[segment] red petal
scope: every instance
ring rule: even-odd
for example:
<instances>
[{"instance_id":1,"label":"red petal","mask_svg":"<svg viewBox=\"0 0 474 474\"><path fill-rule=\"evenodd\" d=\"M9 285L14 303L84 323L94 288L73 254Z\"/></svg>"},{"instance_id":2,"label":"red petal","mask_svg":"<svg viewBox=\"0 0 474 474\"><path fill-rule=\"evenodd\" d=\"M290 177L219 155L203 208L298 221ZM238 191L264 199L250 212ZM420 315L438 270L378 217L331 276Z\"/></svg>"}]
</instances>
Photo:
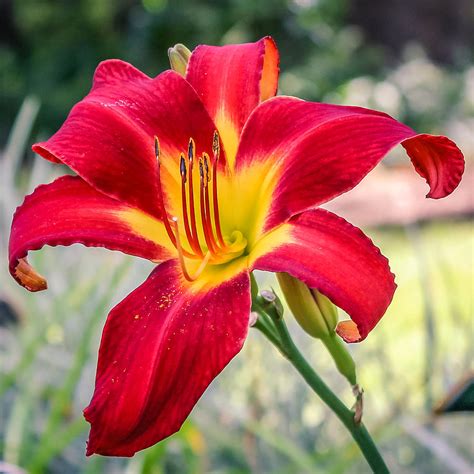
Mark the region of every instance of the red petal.
<instances>
[{"instance_id":1,"label":"red petal","mask_svg":"<svg viewBox=\"0 0 474 474\"><path fill-rule=\"evenodd\" d=\"M47 282L30 267L26 258L28 251L40 249L45 245L70 245L74 243L81 243L87 246L104 247L156 261L168 258L173 254L165 248L133 231L122 216L124 211L134 212L132 208L98 192L78 177L64 176L49 184L40 186L30 195L26 197L24 203L17 209L13 218L9 248L10 271L17 281L31 291L44 290ZM155 221L157 229L164 227L160 221Z\"/></svg>"},{"instance_id":2,"label":"red petal","mask_svg":"<svg viewBox=\"0 0 474 474\"><path fill-rule=\"evenodd\" d=\"M194 50L190 59L187 70L187 80L193 85L219 129L230 162L235 155L240 133L248 117L254 108L261 102L276 94L279 68L279 58L278 51L274 42L269 36L255 43L231 45L220 47L201 45Z\"/></svg>"},{"instance_id":3,"label":"red petal","mask_svg":"<svg viewBox=\"0 0 474 474\"><path fill-rule=\"evenodd\" d=\"M99 355L95 392L90 405L85 411L85 417L92 424L87 453L120 456L131 456L137 451L152 445L177 431L209 384L241 349L248 330L250 306L249 275L245 272L209 290L197 289L183 280L177 261L168 261L159 266L144 283L111 311L104 329Z\"/></svg>"},{"instance_id":4,"label":"red petal","mask_svg":"<svg viewBox=\"0 0 474 474\"><path fill-rule=\"evenodd\" d=\"M430 187L430 191L426 197L437 199L443 198L451 193L458 185L461 179L464 169L464 164L463 155L455 143L445 136L436 136L425 134L419 134L412 138L406 139L401 143L406 150L411 159L414 166L419 175L425 178Z\"/></svg>"},{"instance_id":5,"label":"red petal","mask_svg":"<svg viewBox=\"0 0 474 474\"><path fill-rule=\"evenodd\" d=\"M114 59L100 64L95 73L93 87L89 94L74 107L61 129L46 142L34 145L33 150L48 160L64 162L92 186L110 196L119 199L158 217L160 213L157 196L156 163L154 148L154 135L158 136L161 147L163 168L177 180L179 179L179 154L187 150L189 138L193 136L199 154L205 151L212 155L212 138L215 126L192 87L178 74L168 71L152 80L129 64Z\"/></svg>"},{"instance_id":6,"label":"red petal","mask_svg":"<svg viewBox=\"0 0 474 474\"><path fill-rule=\"evenodd\" d=\"M395 290L394 276L391 272L387 260L366 236L360 230L341 218L327 211L319 209L305 212L293 218L283 226L288 226L290 231L290 241L277 247L256 261L254 267L261 270L276 272L286 272L301 280L311 287L319 290L338 306L348 313L357 326L358 331L340 331L340 335L348 342L356 342L364 339L382 317L391 301Z\"/></svg>"},{"instance_id":7,"label":"red petal","mask_svg":"<svg viewBox=\"0 0 474 474\"><path fill-rule=\"evenodd\" d=\"M367 109L305 102L291 97L279 97L270 100L259 106L249 119L243 132L236 164L236 169L243 169L259 161L263 179L270 172L276 175L276 186L268 192L273 192L273 201L265 228L270 229L295 214L325 202L351 189L359 183L394 146L400 143L406 148L418 173L428 181L431 189L429 197L439 198L450 194L459 183L464 169L463 155L453 142L446 138L417 133L385 114Z\"/></svg>"}]
</instances>

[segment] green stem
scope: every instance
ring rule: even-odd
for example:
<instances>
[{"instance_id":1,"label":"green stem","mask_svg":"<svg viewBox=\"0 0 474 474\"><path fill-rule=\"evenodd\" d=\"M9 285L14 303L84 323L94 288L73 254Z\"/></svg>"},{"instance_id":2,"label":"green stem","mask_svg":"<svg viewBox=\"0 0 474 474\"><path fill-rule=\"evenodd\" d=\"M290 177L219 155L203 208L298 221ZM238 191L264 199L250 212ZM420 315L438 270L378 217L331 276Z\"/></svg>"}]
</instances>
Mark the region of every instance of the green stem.
<instances>
[{"instance_id":1,"label":"green stem","mask_svg":"<svg viewBox=\"0 0 474 474\"><path fill-rule=\"evenodd\" d=\"M278 334L276 332L273 328L268 322L263 319L261 314L259 314L259 318L253 327L254 327L264 334L280 351L284 355L279 338Z\"/></svg>"},{"instance_id":2,"label":"green stem","mask_svg":"<svg viewBox=\"0 0 474 474\"><path fill-rule=\"evenodd\" d=\"M273 323L279 338L275 339L273 331L268 331L268 324L264 323L264 330L257 324L255 327L261 331L284 355L295 368L302 376L315 393L326 403L346 427L361 450L364 456L374 473L380 474L390 473L370 434L362 423L358 424L354 423L354 413L343 404L312 368L300 352L294 343L282 318L277 318L273 317Z\"/></svg>"},{"instance_id":3,"label":"green stem","mask_svg":"<svg viewBox=\"0 0 474 474\"><path fill-rule=\"evenodd\" d=\"M351 355L348 351L345 345L337 334L334 332L326 337L320 338L323 343L331 355L339 371L349 382L353 386L357 384L356 370L354 361Z\"/></svg>"}]
</instances>

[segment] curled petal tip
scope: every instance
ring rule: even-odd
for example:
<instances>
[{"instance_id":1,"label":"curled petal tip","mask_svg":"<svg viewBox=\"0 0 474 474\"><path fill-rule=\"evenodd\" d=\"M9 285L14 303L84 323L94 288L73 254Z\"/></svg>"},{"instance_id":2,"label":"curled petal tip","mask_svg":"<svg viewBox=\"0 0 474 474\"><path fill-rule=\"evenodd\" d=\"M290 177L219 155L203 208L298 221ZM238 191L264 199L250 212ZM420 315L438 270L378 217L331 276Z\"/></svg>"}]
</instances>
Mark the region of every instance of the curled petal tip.
<instances>
[{"instance_id":1,"label":"curled petal tip","mask_svg":"<svg viewBox=\"0 0 474 474\"><path fill-rule=\"evenodd\" d=\"M356 323L350 320L346 320L338 323L336 330L337 334L346 342L350 343L363 341L364 337L360 333Z\"/></svg>"},{"instance_id":2,"label":"curled petal tip","mask_svg":"<svg viewBox=\"0 0 474 474\"><path fill-rule=\"evenodd\" d=\"M96 453L94 451L89 445L89 443L87 443L86 450L86 456L88 457Z\"/></svg>"},{"instance_id":3,"label":"curled petal tip","mask_svg":"<svg viewBox=\"0 0 474 474\"><path fill-rule=\"evenodd\" d=\"M26 258L19 259L14 271L14 275L18 282L28 290L32 292L42 291L47 289L47 282L45 278L34 270L32 266L28 262Z\"/></svg>"},{"instance_id":4,"label":"curled petal tip","mask_svg":"<svg viewBox=\"0 0 474 474\"><path fill-rule=\"evenodd\" d=\"M291 282L300 281L310 288L315 288L348 314L353 321L344 321L338 324L335 331L347 342L358 342L364 339L377 324L385 313L393 297L396 286L387 260L369 238L364 235L361 230L353 226L343 219L325 210L319 209L305 212L293 218L287 225L286 244L277 246L254 263L253 268L266 271L291 273L294 278ZM307 298L294 301L297 307L307 301L311 303L310 307L320 313L322 308L327 313L326 301L321 306L314 304L308 289ZM330 323L333 331L337 316L330 310L320 331L328 331ZM313 323L324 319L313 318L308 324L304 323L309 329L314 330ZM358 269L357 275L353 275L353 267ZM296 291L288 292L295 298Z\"/></svg>"},{"instance_id":5,"label":"curled petal tip","mask_svg":"<svg viewBox=\"0 0 474 474\"><path fill-rule=\"evenodd\" d=\"M420 134L402 141L402 144L410 158L416 170L427 182L431 188L425 198L438 199L446 197L454 191L460 183L465 167L465 160L462 152L454 142L448 138L444 136L424 134Z\"/></svg>"}]
</instances>

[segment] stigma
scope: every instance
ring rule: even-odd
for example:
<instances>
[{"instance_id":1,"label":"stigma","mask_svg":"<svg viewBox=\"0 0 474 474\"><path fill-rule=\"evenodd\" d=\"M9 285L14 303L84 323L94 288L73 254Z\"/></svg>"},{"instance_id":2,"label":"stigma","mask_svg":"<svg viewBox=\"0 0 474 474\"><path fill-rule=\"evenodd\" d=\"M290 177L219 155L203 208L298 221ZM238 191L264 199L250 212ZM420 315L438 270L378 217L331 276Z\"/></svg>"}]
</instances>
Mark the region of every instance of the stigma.
<instances>
[{"instance_id":1,"label":"stigma","mask_svg":"<svg viewBox=\"0 0 474 474\"><path fill-rule=\"evenodd\" d=\"M181 185L181 207L181 218L175 215L170 216L166 209L160 169L161 165L160 161L161 151L158 137L154 136L154 146L157 163L157 173L159 200L164 225L171 242L177 250L179 260L184 278L189 281L194 281L202 274L208 264L220 264L231 260L241 255L246 247L247 242L239 231L233 231L229 237L225 239L222 231L218 198L218 167L220 156L220 142L219 133L215 131L212 138L212 158L205 151L197 158L195 141L190 137L186 153L180 153L178 162ZM195 195L195 179L199 180L199 195ZM188 262L194 269L193 273L188 270ZM198 262L193 264L189 260Z\"/></svg>"}]
</instances>

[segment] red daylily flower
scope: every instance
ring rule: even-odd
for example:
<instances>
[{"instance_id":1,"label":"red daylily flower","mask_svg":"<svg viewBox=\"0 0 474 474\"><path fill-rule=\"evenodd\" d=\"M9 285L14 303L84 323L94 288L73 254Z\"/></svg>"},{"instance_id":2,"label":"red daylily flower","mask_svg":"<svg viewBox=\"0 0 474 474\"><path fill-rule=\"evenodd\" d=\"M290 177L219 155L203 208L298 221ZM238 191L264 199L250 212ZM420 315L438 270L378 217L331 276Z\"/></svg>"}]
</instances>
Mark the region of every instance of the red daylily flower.
<instances>
[{"instance_id":1,"label":"red daylily flower","mask_svg":"<svg viewBox=\"0 0 474 474\"><path fill-rule=\"evenodd\" d=\"M396 287L386 259L361 231L334 214L317 207L356 186L397 143L405 148L417 172L426 179L430 187L429 198L441 198L454 191L465 167L462 153L448 137L419 134L384 113L362 108L308 102L291 97L276 97L279 55L270 37L254 43L220 47L198 46L191 55L185 78L169 70L152 79L125 62L111 59L98 65L90 93L73 108L61 129L46 142L33 145L33 150L49 161L67 164L78 176L65 176L37 188L15 212L10 241L10 272L30 292L46 289L46 281L27 263L27 252L48 245L68 245L78 243L118 250L159 263L147 280L110 312L104 329L99 354L95 393L84 415L91 425L87 454L130 456L177 431L208 385L240 350L247 335L251 304L249 274L253 269L288 273L320 291L352 317L338 324L337 332L348 342L362 341L385 313Z\"/></svg>"}]
</instances>

